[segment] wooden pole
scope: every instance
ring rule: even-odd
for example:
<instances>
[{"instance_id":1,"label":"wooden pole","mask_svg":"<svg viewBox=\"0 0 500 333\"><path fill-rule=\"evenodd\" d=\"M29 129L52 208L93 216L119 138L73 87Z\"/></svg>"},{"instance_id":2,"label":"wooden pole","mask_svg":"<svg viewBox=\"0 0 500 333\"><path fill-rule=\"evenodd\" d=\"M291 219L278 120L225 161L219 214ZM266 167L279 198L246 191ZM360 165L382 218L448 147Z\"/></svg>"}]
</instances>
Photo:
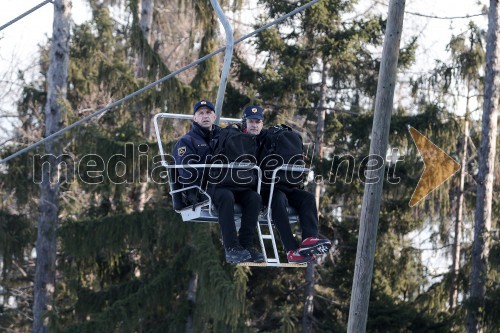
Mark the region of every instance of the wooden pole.
<instances>
[{"instance_id":1,"label":"wooden pole","mask_svg":"<svg viewBox=\"0 0 500 333\"><path fill-rule=\"evenodd\" d=\"M484 99L482 119L481 140L478 156L478 171L477 180L476 203L474 218L474 235L472 247L472 264L470 278L470 293L468 301L466 327L467 333L481 333L486 331L484 320L484 315L488 277L488 261L491 242L491 232L493 212L493 194L495 178L496 144L498 133L498 112L500 95L500 0L490 0L489 8L486 53L486 60L484 86Z\"/></svg>"},{"instance_id":2,"label":"wooden pole","mask_svg":"<svg viewBox=\"0 0 500 333\"><path fill-rule=\"evenodd\" d=\"M366 326L373 268L377 230L384 177L384 165L388 142L389 129L392 111L397 69L398 56L404 16L405 0L390 0L386 30L377 89L374 118L371 136L370 153L370 159L366 173L366 180L361 215L352 291L348 325L348 333L361 333L366 331Z\"/></svg>"}]
</instances>

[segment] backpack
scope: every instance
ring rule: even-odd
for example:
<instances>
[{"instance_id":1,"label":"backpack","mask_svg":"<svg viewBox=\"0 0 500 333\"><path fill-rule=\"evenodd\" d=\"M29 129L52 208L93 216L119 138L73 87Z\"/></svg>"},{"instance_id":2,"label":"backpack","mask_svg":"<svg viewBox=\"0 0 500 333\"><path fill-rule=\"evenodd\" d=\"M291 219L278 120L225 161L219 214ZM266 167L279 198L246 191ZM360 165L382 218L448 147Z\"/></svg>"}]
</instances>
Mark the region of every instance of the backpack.
<instances>
[{"instance_id":1,"label":"backpack","mask_svg":"<svg viewBox=\"0 0 500 333\"><path fill-rule=\"evenodd\" d=\"M298 133L293 131L290 127L282 124L278 126L274 126L268 129L266 134L261 143L257 156L257 161L263 172L263 184L268 187L271 183L272 177L272 171L277 167L286 164L299 166L304 166L303 144L302 137ZM278 171L275 183L278 188L290 188L301 186L303 172Z\"/></svg>"},{"instance_id":2,"label":"backpack","mask_svg":"<svg viewBox=\"0 0 500 333\"><path fill-rule=\"evenodd\" d=\"M251 163L256 164L256 160L255 156L257 148L256 136L247 133L243 133L239 127L229 126L220 130L218 142L214 149L212 158L210 163L227 164L233 162ZM243 169L229 169L225 168L221 169L211 168L210 173L209 182L215 184L222 186L236 188L250 188L256 186L257 178L255 170L249 168Z\"/></svg>"}]
</instances>

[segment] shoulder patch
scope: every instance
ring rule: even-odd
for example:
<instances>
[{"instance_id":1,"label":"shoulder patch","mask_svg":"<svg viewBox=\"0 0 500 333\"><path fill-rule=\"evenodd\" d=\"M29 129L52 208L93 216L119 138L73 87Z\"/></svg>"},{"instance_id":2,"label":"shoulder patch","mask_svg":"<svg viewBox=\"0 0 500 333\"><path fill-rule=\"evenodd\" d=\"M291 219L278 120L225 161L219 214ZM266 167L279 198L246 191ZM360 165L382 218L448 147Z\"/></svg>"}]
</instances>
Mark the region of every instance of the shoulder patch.
<instances>
[{"instance_id":1,"label":"shoulder patch","mask_svg":"<svg viewBox=\"0 0 500 333\"><path fill-rule=\"evenodd\" d=\"M181 146L183 147L179 147L177 151L178 155L179 156L183 156L186 152L186 146Z\"/></svg>"}]
</instances>

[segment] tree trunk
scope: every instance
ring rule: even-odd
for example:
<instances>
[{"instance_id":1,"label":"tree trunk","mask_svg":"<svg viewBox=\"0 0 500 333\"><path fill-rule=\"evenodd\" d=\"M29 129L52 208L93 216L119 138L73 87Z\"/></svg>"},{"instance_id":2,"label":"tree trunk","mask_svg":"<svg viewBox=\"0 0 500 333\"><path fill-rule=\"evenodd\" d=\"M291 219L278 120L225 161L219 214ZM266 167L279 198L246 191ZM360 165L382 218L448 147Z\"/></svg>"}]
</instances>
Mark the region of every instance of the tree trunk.
<instances>
[{"instance_id":1,"label":"tree trunk","mask_svg":"<svg viewBox=\"0 0 500 333\"><path fill-rule=\"evenodd\" d=\"M449 306L451 311L456 307L458 294L458 276L460 268L460 259L461 243L463 223L464 190L467 164L467 151L469 136L469 118L468 112L466 112L465 121L465 131L461 164L461 171L459 188L457 202L457 209L455 222L453 250L452 277L450 300Z\"/></svg>"},{"instance_id":2,"label":"tree trunk","mask_svg":"<svg viewBox=\"0 0 500 333\"><path fill-rule=\"evenodd\" d=\"M482 124L481 142L478 154L479 169L477 179L477 191L474 221L474 236L472 248L472 260L470 296L466 324L468 333L484 332L481 314L483 313L488 269L488 262L492 209L493 187L497 129L498 103L500 96L500 48L499 37L500 33L499 20L500 0L490 0L486 53L485 85Z\"/></svg>"},{"instance_id":3,"label":"tree trunk","mask_svg":"<svg viewBox=\"0 0 500 333\"><path fill-rule=\"evenodd\" d=\"M153 19L154 0L142 0L141 3L141 8L140 27L144 37L148 42L149 43L151 42L150 38L151 34L151 30Z\"/></svg>"},{"instance_id":4,"label":"tree trunk","mask_svg":"<svg viewBox=\"0 0 500 333\"><path fill-rule=\"evenodd\" d=\"M143 35L144 40L151 46L151 34L153 18L154 4L154 0L142 0L140 4L140 20L139 25ZM147 173L148 167L140 165L139 186L135 190L136 195L134 197L134 211L143 211L147 200L148 177ZM152 136L152 127L153 116L150 110L143 110L143 106L140 102L135 104L135 114L141 115L142 119L143 129L145 138L149 141ZM144 50L139 50L136 63L136 77L141 79L146 77L147 67L144 54Z\"/></svg>"},{"instance_id":5,"label":"tree trunk","mask_svg":"<svg viewBox=\"0 0 500 333\"><path fill-rule=\"evenodd\" d=\"M194 331L193 320L193 316L194 308L196 304L196 296L198 284L198 274L194 273L191 277L189 282L188 289L187 299L189 308L189 312L188 317L186 324L186 333L193 333Z\"/></svg>"},{"instance_id":6,"label":"tree trunk","mask_svg":"<svg viewBox=\"0 0 500 333\"><path fill-rule=\"evenodd\" d=\"M151 34L153 18L154 0L141 0L141 6L140 27L144 38L150 46L151 44ZM151 138L152 130L152 118L150 112L146 112L146 116L144 120L144 129L145 135L148 140ZM146 75L146 65L144 57L144 51L142 51L139 56L137 76L140 78L144 78Z\"/></svg>"},{"instance_id":7,"label":"tree trunk","mask_svg":"<svg viewBox=\"0 0 500 333\"><path fill-rule=\"evenodd\" d=\"M324 135L324 131L326 112L326 97L328 66L324 60L323 64L322 77L322 82L320 87L317 124L315 147L315 155L321 160L323 157ZM313 331L312 329L314 306L314 271L315 263L312 262L307 265L306 276L305 301L304 305L302 327L302 333L309 333ZM316 205L319 212L320 202L320 198L323 185L323 180L319 177L314 177L316 178L313 184L313 191L315 194Z\"/></svg>"},{"instance_id":8,"label":"tree trunk","mask_svg":"<svg viewBox=\"0 0 500 333\"><path fill-rule=\"evenodd\" d=\"M319 96L319 100L317 122L316 134L315 143L315 156L320 160L322 160L324 156L323 147L324 149L324 133L326 113L326 93L327 85L326 83L328 71L328 65L325 60L323 64L322 75L322 80L320 88ZM323 185L323 179L320 177L314 177L316 178L313 184L316 201L316 204L319 211L321 192Z\"/></svg>"},{"instance_id":9,"label":"tree trunk","mask_svg":"<svg viewBox=\"0 0 500 333\"><path fill-rule=\"evenodd\" d=\"M456 215L454 233L454 240L452 254L453 259L452 266L452 276L450 298L449 305L450 311L455 309L457 304L458 292L458 278L460 267L460 260L461 244L463 224L464 198L465 177L467 169L467 155L469 136L469 121L470 113L469 109L470 93L470 77L467 84L466 111L465 110L464 138L462 152L460 180L458 194Z\"/></svg>"},{"instance_id":10,"label":"tree trunk","mask_svg":"<svg viewBox=\"0 0 500 333\"><path fill-rule=\"evenodd\" d=\"M387 150L390 123L393 107L393 102L396 79L399 50L404 14L405 0L390 0L387 23L377 88L375 111L371 134L370 153L371 160L377 163L369 163L366 173L367 179L365 184L363 200L361 211L360 224L349 315L348 324L348 333L362 333L366 331L366 327L373 270L377 231L385 170L383 166Z\"/></svg>"},{"instance_id":11,"label":"tree trunk","mask_svg":"<svg viewBox=\"0 0 500 333\"><path fill-rule=\"evenodd\" d=\"M314 271L315 263L311 262L307 265L305 281L306 279L305 294L305 299L303 312L302 325L302 333L309 333L313 332L312 326L313 322L314 303Z\"/></svg>"},{"instance_id":12,"label":"tree trunk","mask_svg":"<svg viewBox=\"0 0 500 333\"><path fill-rule=\"evenodd\" d=\"M56 263L56 254L57 248L56 235L58 224L58 200L60 184L58 177L58 170L62 149L58 142L50 141L45 144L46 152L49 156L49 167L42 171L41 191L36 248L36 266L34 292L33 317L33 333L47 332L48 318L46 314L52 310L55 289ZM62 127L62 115L64 111L67 88L69 53L71 0L54 0L54 13L53 32L50 53L50 62L47 80L47 100L45 108L45 136L51 135Z\"/></svg>"}]
</instances>

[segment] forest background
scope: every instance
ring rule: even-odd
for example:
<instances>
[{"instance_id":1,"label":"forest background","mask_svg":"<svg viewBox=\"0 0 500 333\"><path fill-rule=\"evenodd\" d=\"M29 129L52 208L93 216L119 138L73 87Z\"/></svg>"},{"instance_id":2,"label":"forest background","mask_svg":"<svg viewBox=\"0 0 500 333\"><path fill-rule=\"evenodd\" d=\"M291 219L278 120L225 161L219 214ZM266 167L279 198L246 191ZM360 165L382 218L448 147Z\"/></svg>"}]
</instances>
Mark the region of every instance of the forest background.
<instances>
[{"instance_id":1,"label":"forest background","mask_svg":"<svg viewBox=\"0 0 500 333\"><path fill-rule=\"evenodd\" d=\"M98 154L106 161L116 154L126 154L126 144L144 148L133 158L127 153L126 166L139 172L131 183L108 180L92 185L64 169L58 197L57 259L54 269L56 283L49 309L42 314L49 331L177 332L181 331L244 332L345 332L347 324L363 184L360 178L338 177L335 182L310 182L306 185L319 199L321 234L335 241L335 248L308 271L234 267L224 263L217 226L183 223L173 211L166 186L153 181L137 165L158 155L150 117L160 111L190 113L192 103L201 97L215 100L222 56L209 60L66 134L58 143L73 163L88 154ZM461 27L447 40L442 60L425 59L419 45L426 30L410 29L412 20L427 19L419 13L406 14L389 146L398 148L406 158L396 166L401 182L385 184L380 218L367 332L463 332L469 295L477 162L480 139L486 28L464 18L448 19ZM286 123L298 130L315 149L314 174L331 180L333 155L353 155L357 166L367 154L387 8L382 2L324 1L236 47L222 115L240 117L242 106L256 102L266 107L270 123ZM61 121L66 126L214 50L224 44L216 18L208 1L116 1L88 1L90 18L71 26L67 102ZM37 229L41 204L35 154L45 154L42 148L17 158L2 167L0 225L0 329L15 332L28 332L33 324L34 289ZM9 67L2 83L2 119L12 124L3 129L2 157L44 137L50 39L39 47L32 68ZM451 179L415 208L407 204L424 166L409 137L406 125L415 127L460 162L466 156L465 172ZM221 2L231 16L237 37L296 8L302 3L277 1ZM486 333L499 331L499 257L497 221L492 219L486 299L480 317ZM189 128L189 123L166 124L162 131L167 148ZM499 216L498 194L493 203L493 216ZM4 101L14 98L16 108L4 107ZM475 12L462 14L475 14L487 11L478 4ZM421 62L434 65L422 71ZM494 192L500 192L497 174ZM339 175L349 174L341 165ZM258 14L248 20L248 11Z\"/></svg>"}]
</instances>

